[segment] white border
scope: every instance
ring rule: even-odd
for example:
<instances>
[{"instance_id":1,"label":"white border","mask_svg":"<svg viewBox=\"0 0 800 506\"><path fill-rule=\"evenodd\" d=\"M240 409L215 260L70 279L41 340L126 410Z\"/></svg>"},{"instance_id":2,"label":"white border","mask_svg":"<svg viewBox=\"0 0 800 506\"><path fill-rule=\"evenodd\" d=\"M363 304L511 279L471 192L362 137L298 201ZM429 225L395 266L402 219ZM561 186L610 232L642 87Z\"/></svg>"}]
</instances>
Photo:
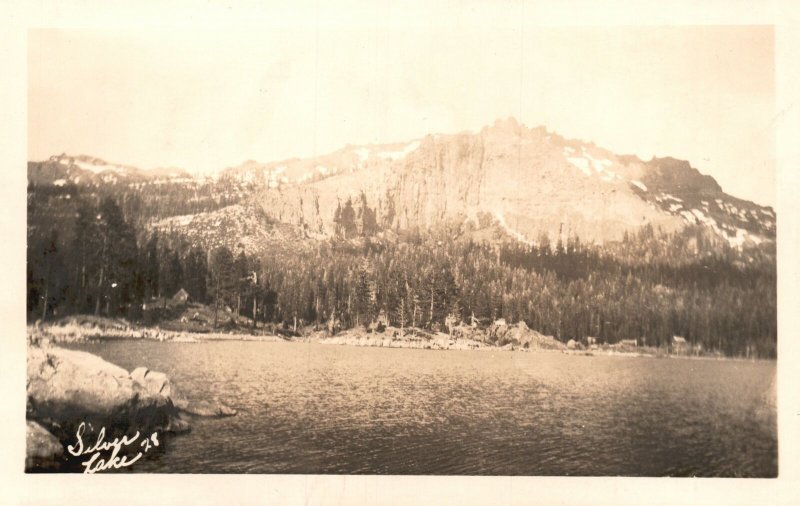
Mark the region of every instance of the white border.
<instances>
[{"instance_id":1,"label":"white border","mask_svg":"<svg viewBox=\"0 0 800 506\"><path fill-rule=\"evenodd\" d=\"M493 2L466 2L426 1L392 6L392 18L384 17L389 4L363 1L290 2L258 1L127 1L114 3L86 0L24 2L7 0L0 4L0 83L2 134L0 138L2 225L2 283L0 313L4 334L0 362L3 393L0 503L13 504L359 504L671 504L800 504L798 437L800 433L797 366L798 354L796 287L800 284L797 194L800 189L800 116L798 68L800 41L797 2L703 1L652 2L526 1L523 10L541 25L646 25L767 24L776 26L778 191L777 196L779 271L779 479L696 479L423 477L220 475L146 475L105 476L23 475L24 445L24 354L25 187L27 86L26 82L27 34L28 27L113 28L135 26L141 28L207 27L216 29L314 24L342 26L429 25L431 20L446 19L457 11L461 23L479 25L491 17Z\"/></svg>"}]
</instances>

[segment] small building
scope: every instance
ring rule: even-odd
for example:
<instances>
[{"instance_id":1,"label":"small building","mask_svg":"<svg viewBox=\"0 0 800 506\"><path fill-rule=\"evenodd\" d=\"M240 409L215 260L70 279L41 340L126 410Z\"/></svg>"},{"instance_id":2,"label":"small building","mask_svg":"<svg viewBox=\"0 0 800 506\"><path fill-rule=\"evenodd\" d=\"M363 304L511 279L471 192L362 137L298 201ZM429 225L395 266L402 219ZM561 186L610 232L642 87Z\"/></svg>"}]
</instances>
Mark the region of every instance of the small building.
<instances>
[{"instance_id":1,"label":"small building","mask_svg":"<svg viewBox=\"0 0 800 506\"><path fill-rule=\"evenodd\" d=\"M623 339L619 341L620 346L621 345L625 345L637 347L638 345L638 340L636 339Z\"/></svg>"},{"instance_id":2,"label":"small building","mask_svg":"<svg viewBox=\"0 0 800 506\"><path fill-rule=\"evenodd\" d=\"M182 287L179 291L174 294L171 300L172 304L184 304L188 302L189 296L188 292L184 289Z\"/></svg>"},{"instance_id":3,"label":"small building","mask_svg":"<svg viewBox=\"0 0 800 506\"><path fill-rule=\"evenodd\" d=\"M384 326L385 327L390 325L390 321L388 315L385 310L381 309L378 314L376 319L375 322L380 324Z\"/></svg>"},{"instance_id":4,"label":"small building","mask_svg":"<svg viewBox=\"0 0 800 506\"><path fill-rule=\"evenodd\" d=\"M382 333L390 323L388 316L385 311L381 309L378 315L368 326L369 330L376 332Z\"/></svg>"},{"instance_id":5,"label":"small building","mask_svg":"<svg viewBox=\"0 0 800 506\"><path fill-rule=\"evenodd\" d=\"M681 337L682 336L673 335L672 342L672 348L675 353L683 354L688 352L688 344L685 338Z\"/></svg>"}]
</instances>

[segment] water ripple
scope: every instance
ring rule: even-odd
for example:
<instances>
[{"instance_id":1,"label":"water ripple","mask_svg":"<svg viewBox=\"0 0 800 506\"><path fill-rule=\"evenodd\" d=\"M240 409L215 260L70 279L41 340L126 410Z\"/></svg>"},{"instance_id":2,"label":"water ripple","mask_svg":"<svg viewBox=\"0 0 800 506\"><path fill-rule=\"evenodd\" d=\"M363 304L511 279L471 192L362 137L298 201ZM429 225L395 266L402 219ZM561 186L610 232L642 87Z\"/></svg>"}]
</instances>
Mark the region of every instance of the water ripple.
<instances>
[{"instance_id":1,"label":"water ripple","mask_svg":"<svg viewBox=\"0 0 800 506\"><path fill-rule=\"evenodd\" d=\"M775 374L775 362L751 362L664 360L617 357L584 357L555 354L486 353L360 348L300 344L215 342L188 345L139 341L116 341L80 346L130 370L141 365L166 372L190 399L217 398L238 409L238 416L221 419L195 419L191 433L169 439L165 453L136 465L137 472L558 475L703 476L775 476L777 472L777 445L774 409L765 406L765 395Z\"/></svg>"}]
</instances>

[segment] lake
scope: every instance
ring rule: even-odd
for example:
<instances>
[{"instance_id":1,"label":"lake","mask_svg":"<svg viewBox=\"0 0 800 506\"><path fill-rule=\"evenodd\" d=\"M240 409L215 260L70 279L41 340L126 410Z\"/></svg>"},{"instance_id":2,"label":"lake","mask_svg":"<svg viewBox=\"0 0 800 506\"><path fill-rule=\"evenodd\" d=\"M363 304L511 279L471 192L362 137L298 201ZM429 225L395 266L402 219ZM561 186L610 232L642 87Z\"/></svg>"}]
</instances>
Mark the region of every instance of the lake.
<instances>
[{"instance_id":1,"label":"lake","mask_svg":"<svg viewBox=\"0 0 800 506\"><path fill-rule=\"evenodd\" d=\"M215 398L239 410L234 418L194 418L191 432L166 439L166 450L137 462L133 472L188 473L316 473L522 475L729 476L768 477L777 475L776 414L766 401L776 373L775 361L697 360L507 352L445 351L352 347L304 343L226 342L176 343L139 340L115 340L94 344L72 345L130 370L142 365L166 373L189 399Z\"/></svg>"}]
</instances>

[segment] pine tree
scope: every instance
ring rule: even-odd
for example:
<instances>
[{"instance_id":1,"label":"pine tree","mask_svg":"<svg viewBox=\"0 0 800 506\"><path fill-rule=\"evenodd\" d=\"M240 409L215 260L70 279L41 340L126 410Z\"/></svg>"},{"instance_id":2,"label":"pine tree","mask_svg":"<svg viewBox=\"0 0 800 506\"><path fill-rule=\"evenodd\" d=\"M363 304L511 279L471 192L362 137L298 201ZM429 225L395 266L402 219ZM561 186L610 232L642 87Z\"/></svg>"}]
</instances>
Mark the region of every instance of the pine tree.
<instances>
[{"instance_id":1,"label":"pine tree","mask_svg":"<svg viewBox=\"0 0 800 506\"><path fill-rule=\"evenodd\" d=\"M41 305L40 319L44 321L47 317L48 311L63 304L63 293L66 283L63 266L64 260L58 245L58 231L53 228L49 237L41 243L33 245L28 249L28 267L29 271L28 286L29 313Z\"/></svg>"},{"instance_id":2,"label":"pine tree","mask_svg":"<svg viewBox=\"0 0 800 506\"><path fill-rule=\"evenodd\" d=\"M68 256L67 261L72 265L70 281L73 287L72 306L76 312L88 311L91 306L91 299L94 294L90 286L99 269L101 247L100 246L99 216L97 208L84 201L79 204L73 231L73 239L68 250Z\"/></svg>"},{"instance_id":3,"label":"pine tree","mask_svg":"<svg viewBox=\"0 0 800 506\"><path fill-rule=\"evenodd\" d=\"M95 307L95 315L100 315L101 303L105 301L105 313L109 315L118 311L120 305L128 303L131 299L131 293L134 285L138 253L135 234L132 228L125 220L119 207L114 199L107 197L101 203L98 216L98 228L101 247L99 260L99 272L96 286Z\"/></svg>"},{"instance_id":4,"label":"pine tree","mask_svg":"<svg viewBox=\"0 0 800 506\"><path fill-rule=\"evenodd\" d=\"M159 283L160 279L159 274L158 242L158 234L154 232L146 246L146 250L143 269L144 274L145 296L147 299L157 296L159 292Z\"/></svg>"},{"instance_id":5,"label":"pine tree","mask_svg":"<svg viewBox=\"0 0 800 506\"><path fill-rule=\"evenodd\" d=\"M217 328L219 309L229 303L235 289L236 283L233 254L227 247L222 246L213 250L211 254L210 266L211 282L210 286L212 293L214 308L214 328Z\"/></svg>"},{"instance_id":6,"label":"pine tree","mask_svg":"<svg viewBox=\"0 0 800 506\"><path fill-rule=\"evenodd\" d=\"M207 254L202 250L198 248L194 248L189 251L185 263L186 266L184 275L185 279L186 288L192 299L203 303L207 302L207 279L208 275Z\"/></svg>"}]
</instances>

